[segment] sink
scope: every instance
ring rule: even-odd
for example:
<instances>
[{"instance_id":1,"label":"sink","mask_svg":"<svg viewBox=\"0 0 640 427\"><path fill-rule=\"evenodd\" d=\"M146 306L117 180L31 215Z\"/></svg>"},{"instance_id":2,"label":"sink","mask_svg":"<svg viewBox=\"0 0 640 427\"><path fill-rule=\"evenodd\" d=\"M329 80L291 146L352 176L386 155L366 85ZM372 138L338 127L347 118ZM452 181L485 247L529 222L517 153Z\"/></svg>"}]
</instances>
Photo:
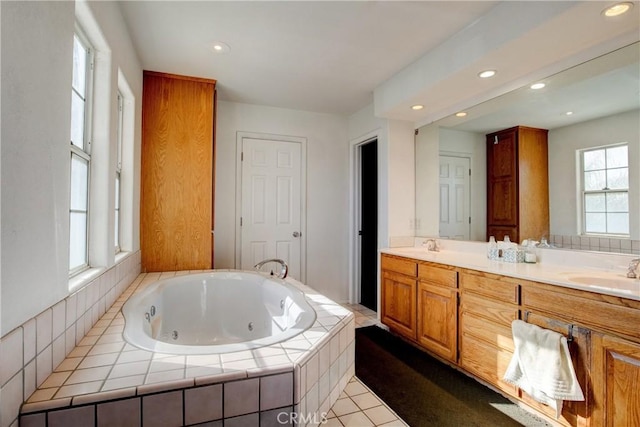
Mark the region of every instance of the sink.
<instances>
[{"instance_id":1,"label":"sink","mask_svg":"<svg viewBox=\"0 0 640 427\"><path fill-rule=\"evenodd\" d=\"M605 288L626 289L639 286L637 279L628 278L623 275L613 275L609 276L591 275L588 276L583 274L570 274L565 276L568 281L581 284Z\"/></svg>"}]
</instances>

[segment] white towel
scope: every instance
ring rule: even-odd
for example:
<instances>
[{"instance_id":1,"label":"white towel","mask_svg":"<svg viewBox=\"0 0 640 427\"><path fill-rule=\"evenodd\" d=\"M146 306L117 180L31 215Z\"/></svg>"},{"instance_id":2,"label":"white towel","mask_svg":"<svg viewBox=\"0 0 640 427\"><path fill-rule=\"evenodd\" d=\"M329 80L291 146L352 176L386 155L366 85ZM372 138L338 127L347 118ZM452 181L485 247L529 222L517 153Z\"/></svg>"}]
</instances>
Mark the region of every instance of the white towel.
<instances>
[{"instance_id":1,"label":"white towel","mask_svg":"<svg viewBox=\"0 0 640 427\"><path fill-rule=\"evenodd\" d=\"M536 400L553 408L556 412L556 419L561 415L563 400L584 401L584 396L574 370L566 338L561 334L515 319L512 323L512 330L515 347L515 351L503 379L519 387Z\"/></svg>"}]
</instances>

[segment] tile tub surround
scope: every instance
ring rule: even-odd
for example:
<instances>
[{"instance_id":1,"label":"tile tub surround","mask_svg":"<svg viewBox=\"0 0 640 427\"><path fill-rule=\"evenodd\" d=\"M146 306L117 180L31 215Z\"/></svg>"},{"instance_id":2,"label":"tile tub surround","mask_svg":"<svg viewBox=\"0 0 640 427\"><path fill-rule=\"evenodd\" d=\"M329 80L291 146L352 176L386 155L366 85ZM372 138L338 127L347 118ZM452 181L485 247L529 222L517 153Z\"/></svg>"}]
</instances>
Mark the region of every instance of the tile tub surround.
<instances>
[{"instance_id":1,"label":"tile tub surround","mask_svg":"<svg viewBox=\"0 0 640 427\"><path fill-rule=\"evenodd\" d=\"M17 426L20 406L53 372L55 367L59 365L65 358L84 338L87 333L107 310L138 276L140 271L140 251L120 255L117 264L95 276L84 286L62 300L3 336L0 341L0 427Z\"/></svg>"},{"instance_id":2,"label":"tile tub surround","mask_svg":"<svg viewBox=\"0 0 640 427\"><path fill-rule=\"evenodd\" d=\"M279 425L277 417L284 419L304 415L308 421L318 420L323 412L327 413L354 374L355 336L355 317L349 310L295 281L289 281L301 289L317 314L317 320L310 329L288 341L248 351L222 354L185 356L155 353L139 349L125 342L122 337L124 322L120 308L130 296L158 279L189 272L140 274L137 278L54 371L27 400L21 410L20 424L25 426L86 425L162 425L185 425L222 420L227 425Z\"/></svg>"}]
</instances>

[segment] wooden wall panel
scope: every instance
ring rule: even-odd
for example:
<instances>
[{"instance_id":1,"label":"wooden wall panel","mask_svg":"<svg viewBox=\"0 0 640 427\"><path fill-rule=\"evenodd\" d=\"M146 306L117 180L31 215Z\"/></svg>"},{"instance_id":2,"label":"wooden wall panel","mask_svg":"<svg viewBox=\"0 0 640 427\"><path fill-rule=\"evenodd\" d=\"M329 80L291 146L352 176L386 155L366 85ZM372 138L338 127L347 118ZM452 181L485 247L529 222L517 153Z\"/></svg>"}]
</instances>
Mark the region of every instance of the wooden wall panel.
<instances>
[{"instance_id":1,"label":"wooden wall panel","mask_svg":"<svg viewBox=\"0 0 640 427\"><path fill-rule=\"evenodd\" d=\"M144 271L163 271L205 269L212 268L213 191L214 111L215 81L189 78L145 71L143 91L141 200L141 235L142 267Z\"/></svg>"}]
</instances>

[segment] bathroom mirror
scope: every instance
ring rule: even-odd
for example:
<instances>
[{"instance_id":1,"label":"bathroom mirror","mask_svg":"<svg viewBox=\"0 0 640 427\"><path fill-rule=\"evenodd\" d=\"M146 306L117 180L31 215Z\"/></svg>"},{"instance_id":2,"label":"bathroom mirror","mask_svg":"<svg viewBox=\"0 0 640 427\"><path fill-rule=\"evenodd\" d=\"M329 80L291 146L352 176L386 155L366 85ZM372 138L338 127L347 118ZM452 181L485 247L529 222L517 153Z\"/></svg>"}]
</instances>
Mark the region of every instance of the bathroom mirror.
<instances>
[{"instance_id":1,"label":"bathroom mirror","mask_svg":"<svg viewBox=\"0 0 640 427\"><path fill-rule=\"evenodd\" d=\"M448 236L442 230L440 218L456 211L458 222L467 222L462 227L467 233L453 238L486 242L486 134L518 125L548 129L550 235L545 237L557 247L611 252L638 253L640 242L640 118L640 43L637 42L541 80L547 86L538 90L531 89L529 85L465 110L466 117L450 116L420 128L416 137L416 236ZM579 165L578 150L605 146L619 143L628 143L629 183L629 236L581 235L580 193L578 189ZM441 178L440 170L464 170L468 165L472 175L458 183ZM448 186L459 190L442 192ZM524 236L538 239L543 236Z\"/></svg>"}]
</instances>

